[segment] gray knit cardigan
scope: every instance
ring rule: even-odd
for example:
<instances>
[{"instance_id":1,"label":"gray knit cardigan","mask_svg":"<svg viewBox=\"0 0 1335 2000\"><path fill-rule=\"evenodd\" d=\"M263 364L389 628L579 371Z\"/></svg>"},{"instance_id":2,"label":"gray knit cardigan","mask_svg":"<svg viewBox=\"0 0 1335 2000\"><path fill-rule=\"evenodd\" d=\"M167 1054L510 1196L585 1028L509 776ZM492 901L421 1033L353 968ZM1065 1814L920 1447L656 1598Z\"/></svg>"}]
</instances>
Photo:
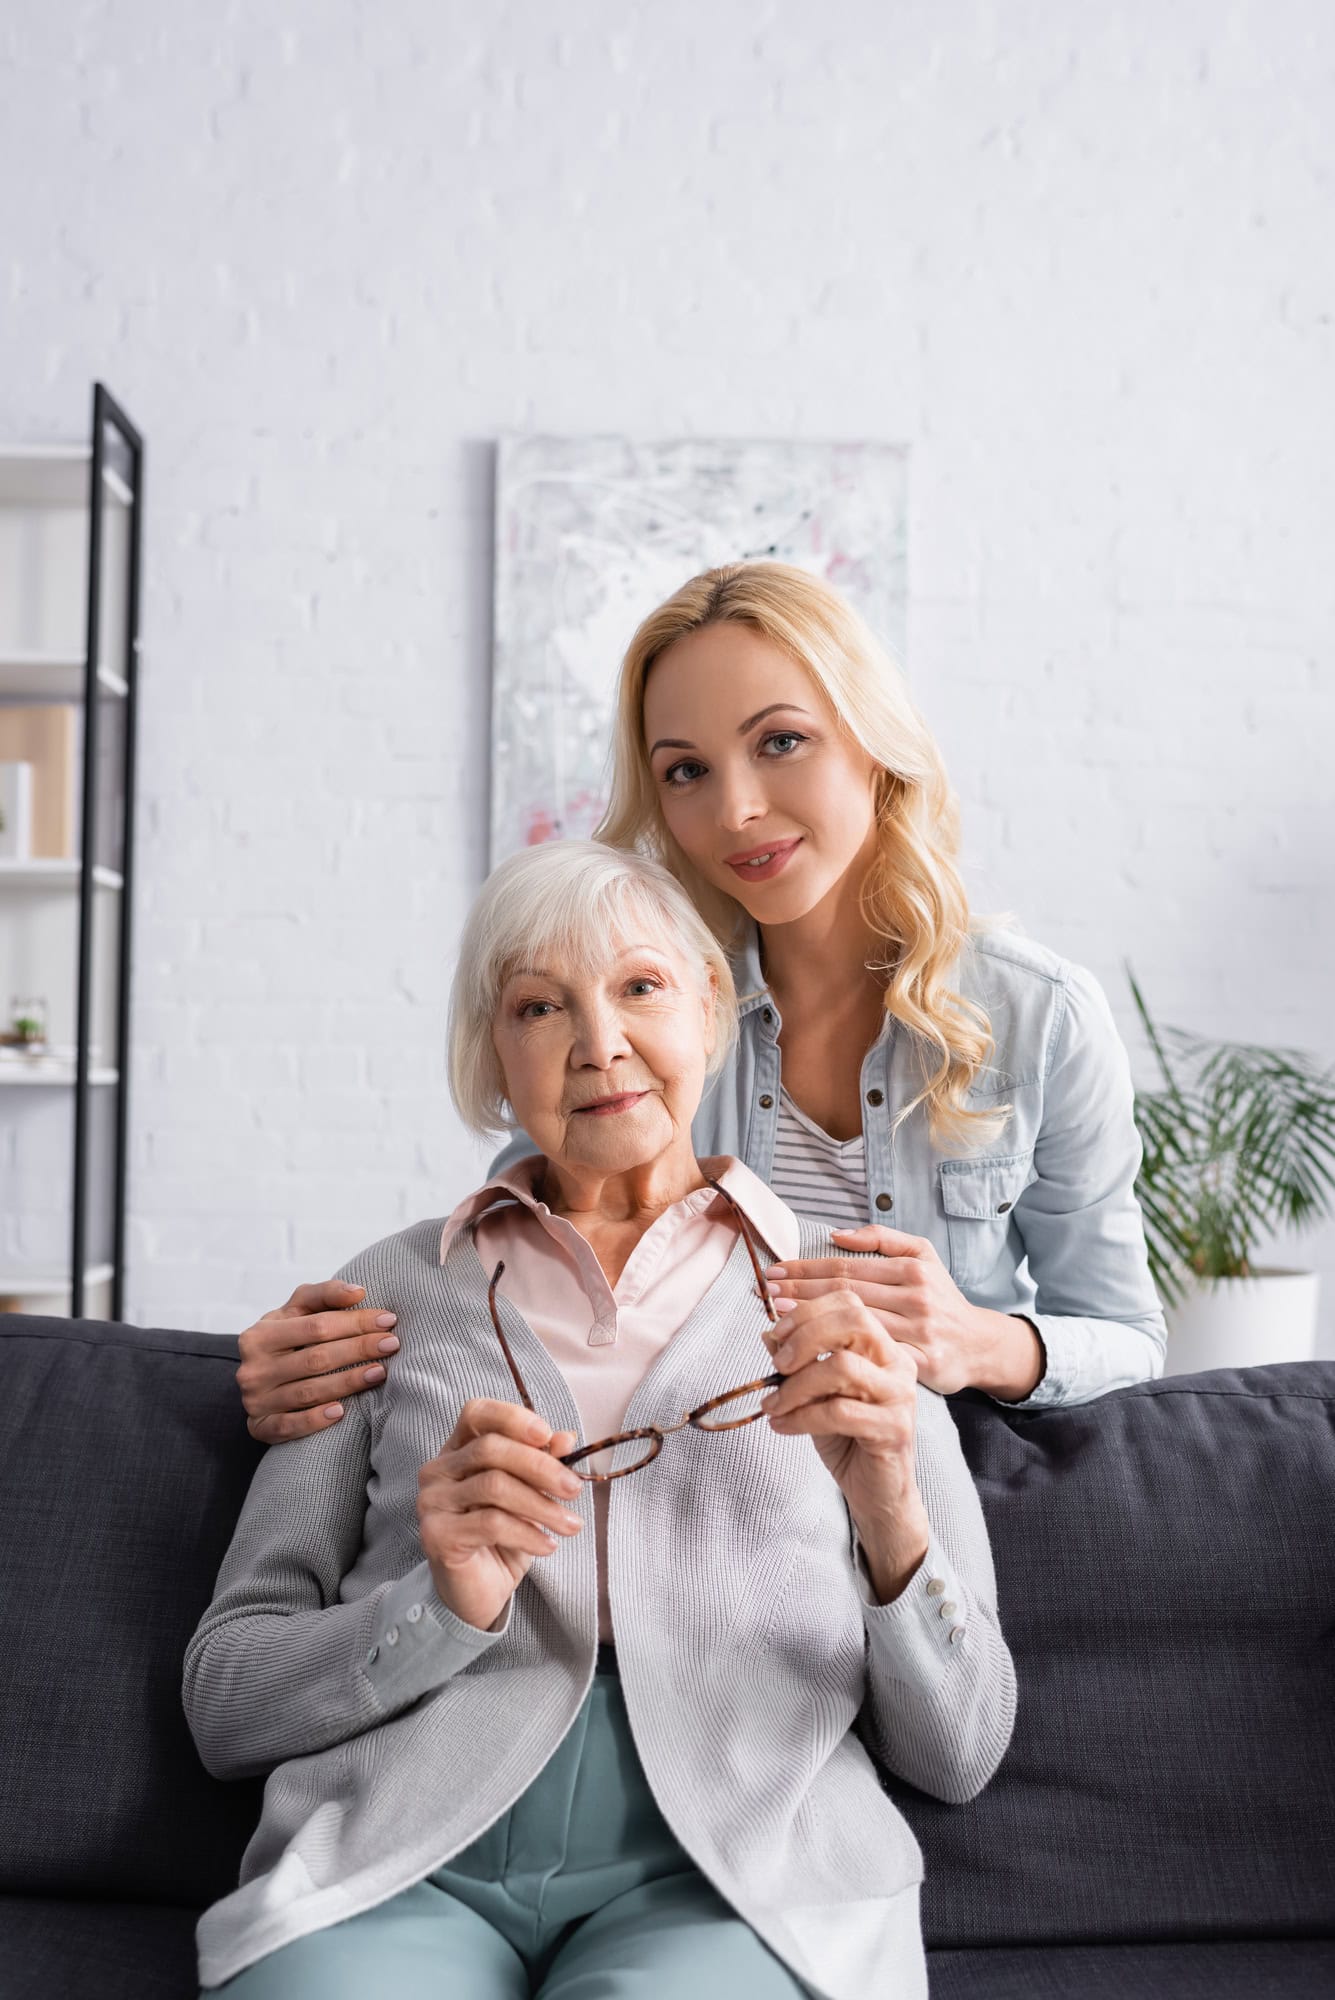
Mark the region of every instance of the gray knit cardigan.
<instances>
[{"instance_id":1,"label":"gray knit cardigan","mask_svg":"<svg viewBox=\"0 0 1335 2000\"><path fill-rule=\"evenodd\" d=\"M714 1437L689 1428L668 1439L654 1465L610 1488L608 1579L625 1705L647 1779L670 1828L720 1894L814 1993L836 2000L927 1995L919 1915L922 1850L878 1780L877 1764L943 1801L969 1801L995 1771L1012 1733L1016 1679L997 1619L993 1565L982 1511L945 1401L918 1388L916 1474L932 1527L928 1555L898 1599L883 1608L871 1601L842 1495L807 1437L779 1437L764 1421ZM385 1385L349 1400L340 1425L269 1451L259 1465L209 1607L184 1658L184 1707L204 1765L221 1779L270 1772L237 1890L206 1910L197 1928L201 1984L215 1986L288 1942L375 1906L420 1880L471 1843L530 1786L573 1723L591 1683L598 1638L591 1488L578 1497L587 1530L534 1563L494 1632L462 1623L439 1600L421 1550L416 1512L418 1469L444 1447L465 1399L515 1395L485 1304L487 1278L467 1229L439 1262L440 1219L411 1226L357 1255L338 1275L366 1287L366 1304L396 1311L401 1348ZM724 1270L649 1370L627 1409L626 1427L672 1422L703 1399L766 1372L765 1319L740 1239ZM573 1393L538 1337L503 1297L502 1318L537 1409L558 1429L581 1430ZM802 1256L828 1250L827 1231L802 1221Z\"/></svg>"}]
</instances>

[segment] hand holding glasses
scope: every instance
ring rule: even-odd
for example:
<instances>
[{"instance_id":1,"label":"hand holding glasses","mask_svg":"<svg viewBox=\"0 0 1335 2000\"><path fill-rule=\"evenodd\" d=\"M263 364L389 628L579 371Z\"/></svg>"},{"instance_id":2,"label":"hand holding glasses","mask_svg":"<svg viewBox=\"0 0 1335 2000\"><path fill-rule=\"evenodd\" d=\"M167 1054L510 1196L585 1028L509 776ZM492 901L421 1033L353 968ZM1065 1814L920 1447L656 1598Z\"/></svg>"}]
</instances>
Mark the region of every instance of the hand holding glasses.
<instances>
[{"instance_id":1,"label":"hand holding glasses","mask_svg":"<svg viewBox=\"0 0 1335 2000\"><path fill-rule=\"evenodd\" d=\"M705 1432L727 1431L753 1422L766 1413L760 1406L762 1396L785 1381L780 1373L772 1373L702 1403L673 1425L648 1427L613 1435L561 1456L558 1462L572 1470L577 1478L590 1483L605 1483L645 1467L655 1460L666 1437L690 1425ZM745 1215L733 1197L717 1181L705 1175L706 1182L729 1203L735 1215L754 1270L760 1294L770 1321L777 1325L778 1318ZM489 1285L488 1300L494 1327L524 1408L532 1412L533 1404L502 1328L496 1306L497 1287L505 1267L503 1261L497 1264ZM597 1471L586 1463L602 1453L611 1453L611 1470Z\"/></svg>"}]
</instances>

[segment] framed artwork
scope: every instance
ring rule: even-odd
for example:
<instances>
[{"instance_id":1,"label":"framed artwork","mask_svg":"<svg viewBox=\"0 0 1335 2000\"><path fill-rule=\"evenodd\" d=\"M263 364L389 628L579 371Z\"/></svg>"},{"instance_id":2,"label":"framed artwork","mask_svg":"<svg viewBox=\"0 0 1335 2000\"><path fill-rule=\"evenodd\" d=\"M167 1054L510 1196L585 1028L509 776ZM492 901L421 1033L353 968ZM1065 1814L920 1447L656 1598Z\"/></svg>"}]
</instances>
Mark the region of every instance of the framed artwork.
<instances>
[{"instance_id":1,"label":"framed artwork","mask_svg":"<svg viewBox=\"0 0 1335 2000\"><path fill-rule=\"evenodd\" d=\"M651 444L614 437L527 436L502 440L498 456L492 730L491 865L523 845L591 834L606 805L615 682L624 651L642 618L695 573L725 562L772 557L824 576L848 598L900 661L904 660L907 448L877 444L694 439Z\"/></svg>"}]
</instances>

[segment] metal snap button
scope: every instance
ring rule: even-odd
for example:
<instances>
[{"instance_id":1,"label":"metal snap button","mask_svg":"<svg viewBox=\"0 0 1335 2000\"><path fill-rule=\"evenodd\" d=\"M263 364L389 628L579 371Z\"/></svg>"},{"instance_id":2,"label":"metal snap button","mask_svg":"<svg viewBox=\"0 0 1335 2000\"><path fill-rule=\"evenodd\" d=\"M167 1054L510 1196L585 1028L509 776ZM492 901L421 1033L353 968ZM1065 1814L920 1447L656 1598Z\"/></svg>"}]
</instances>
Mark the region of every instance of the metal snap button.
<instances>
[{"instance_id":1,"label":"metal snap button","mask_svg":"<svg viewBox=\"0 0 1335 2000\"><path fill-rule=\"evenodd\" d=\"M772 1024L774 1017L772 1009L767 1006L762 1010L762 1019L768 1025Z\"/></svg>"},{"instance_id":2,"label":"metal snap button","mask_svg":"<svg viewBox=\"0 0 1335 2000\"><path fill-rule=\"evenodd\" d=\"M878 1088L873 1088L866 1093L866 1100L868 1104L877 1107L881 1106L884 1101L884 1092Z\"/></svg>"},{"instance_id":3,"label":"metal snap button","mask_svg":"<svg viewBox=\"0 0 1335 2000\"><path fill-rule=\"evenodd\" d=\"M884 1191L875 1196L875 1207L882 1212L887 1212L893 1210L893 1197Z\"/></svg>"},{"instance_id":4,"label":"metal snap button","mask_svg":"<svg viewBox=\"0 0 1335 2000\"><path fill-rule=\"evenodd\" d=\"M767 1109L772 1108L774 1101L772 1095L767 1093L760 1096L759 1101L760 1108Z\"/></svg>"},{"instance_id":5,"label":"metal snap button","mask_svg":"<svg viewBox=\"0 0 1335 2000\"><path fill-rule=\"evenodd\" d=\"M999 1204L997 1211L998 1214L1003 1214L1009 1211L1014 1204L1008 1200Z\"/></svg>"}]
</instances>

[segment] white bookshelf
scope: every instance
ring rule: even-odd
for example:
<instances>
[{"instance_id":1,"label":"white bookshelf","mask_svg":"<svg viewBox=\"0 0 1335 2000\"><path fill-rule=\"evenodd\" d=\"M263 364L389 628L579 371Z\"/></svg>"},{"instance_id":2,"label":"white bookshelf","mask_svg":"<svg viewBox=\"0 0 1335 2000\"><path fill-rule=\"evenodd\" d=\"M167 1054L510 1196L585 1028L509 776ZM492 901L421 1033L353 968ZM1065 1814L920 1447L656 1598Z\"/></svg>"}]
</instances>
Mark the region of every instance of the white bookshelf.
<instances>
[{"instance_id":1,"label":"white bookshelf","mask_svg":"<svg viewBox=\"0 0 1335 2000\"><path fill-rule=\"evenodd\" d=\"M16 861L0 859L0 890L64 892L78 889L82 879L82 865L78 860L46 859ZM95 886L117 892L123 891L123 876L117 871L102 865L94 865L93 878Z\"/></svg>"},{"instance_id":2,"label":"white bookshelf","mask_svg":"<svg viewBox=\"0 0 1335 2000\"><path fill-rule=\"evenodd\" d=\"M128 885L137 654L138 559L143 450L137 430L100 384L94 389L90 443L0 444L0 711L67 706L75 719L26 717L9 729L7 756L33 762L34 810L31 859L0 855L0 1027L8 1029L15 999L46 1002L47 1053L0 1049L0 1298L25 1311L104 1317L119 1309L124 1233L127 1025L121 1016L128 987ZM87 708L89 631L96 636L95 702ZM79 1091L78 1048L84 1048L87 1094Z\"/></svg>"},{"instance_id":3,"label":"white bookshelf","mask_svg":"<svg viewBox=\"0 0 1335 2000\"><path fill-rule=\"evenodd\" d=\"M49 1268L18 1266L7 1269L0 1265L0 1299L17 1301L3 1309L36 1315L65 1316L70 1315L72 1287L64 1272ZM84 1269L85 1308L83 1317L109 1317L108 1299L115 1268L109 1264L86 1265Z\"/></svg>"},{"instance_id":4,"label":"white bookshelf","mask_svg":"<svg viewBox=\"0 0 1335 2000\"><path fill-rule=\"evenodd\" d=\"M0 658L0 697L34 703L57 702L80 702L84 696L85 662L83 657L14 652ZM99 688L105 696L122 699L128 694L128 682L103 666L97 676Z\"/></svg>"},{"instance_id":5,"label":"white bookshelf","mask_svg":"<svg viewBox=\"0 0 1335 2000\"><path fill-rule=\"evenodd\" d=\"M57 1062L41 1056L27 1056L10 1059L0 1050L0 1088L32 1088L46 1086L73 1086L77 1073L74 1063L66 1061ZM92 1086L110 1086L119 1082L119 1072L113 1068L101 1066L90 1069L89 1081Z\"/></svg>"},{"instance_id":6,"label":"white bookshelf","mask_svg":"<svg viewBox=\"0 0 1335 2000\"><path fill-rule=\"evenodd\" d=\"M16 508L83 509L88 505L93 455L91 446L58 443L33 445L0 445L0 506ZM114 467L105 466L101 482L106 501L130 507L133 497L129 486Z\"/></svg>"}]
</instances>

